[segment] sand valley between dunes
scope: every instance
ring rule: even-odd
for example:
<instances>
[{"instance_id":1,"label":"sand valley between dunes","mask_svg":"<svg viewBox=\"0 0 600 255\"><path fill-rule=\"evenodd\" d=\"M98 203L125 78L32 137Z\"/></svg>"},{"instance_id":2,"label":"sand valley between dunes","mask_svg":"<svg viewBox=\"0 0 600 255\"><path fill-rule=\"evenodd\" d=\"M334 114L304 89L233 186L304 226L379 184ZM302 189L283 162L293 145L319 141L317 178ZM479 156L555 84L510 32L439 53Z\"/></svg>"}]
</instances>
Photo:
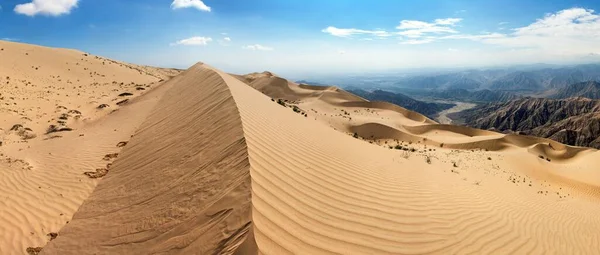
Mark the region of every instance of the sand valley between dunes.
<instances>
[{"instance_id":1,"label":"sand valley between dunes","mask_svg":"<svg viewBox=\"0 0 600 255\"><path fill-rule=\"evenodd\" d=\"M0 254L180 254L593 254L600 249L600 170L600 155L597 150L563 145L552 140L499 133L439 123L395 105L382 102L370 102L338 88L300 85L268 72L239 75L228 74L201 62L184 71L127 64L72 50L50 48L0 41L0 104L0 233Z\"/></svg>"}]
</instances>

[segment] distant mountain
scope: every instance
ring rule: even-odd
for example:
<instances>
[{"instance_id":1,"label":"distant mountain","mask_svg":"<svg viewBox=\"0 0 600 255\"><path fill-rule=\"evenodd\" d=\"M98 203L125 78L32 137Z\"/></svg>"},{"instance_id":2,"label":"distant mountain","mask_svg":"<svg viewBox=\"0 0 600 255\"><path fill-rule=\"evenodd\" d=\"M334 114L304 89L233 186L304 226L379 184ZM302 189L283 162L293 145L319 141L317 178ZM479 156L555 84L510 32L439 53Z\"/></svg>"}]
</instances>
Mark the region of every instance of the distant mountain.
<instances>
[{"instance_id":1,"label":"distant mountain","mask_svg":"<svg viewBox=\"0 0 600 255\"><path fill-rule=\"evenodd\" d=\"M562 88L571 84L588 81L600 81L600 64L587 64L565 67L543 68L543 65L538 65L539 69L525 68L518 69L516 68L481 70L471 70L449 73L411 76L400 78L394 83L394 86L403 88L432 89L438 90L442 89L460 89L475 90L486 89L504 91L530 91L535 92L551 89Z\"/></svg>"},{"instance_id":2,"label":"distant mountain","mask_svg":"<svg viewBox=\"0 0 600 255\"><path fill-rule=\"evenodd\" d=\"M529 72L513 72L499 78L495 80L491 83L490 89L494 90L498 90L507 91L505 90L514 91L535 91L543 89L540 80L535 73Z\"/></svg>"},{"instance_id":3,"label":"distant mountain","mask_svg":"<svg viewBox=\"0 0 600 255\"><path fill-rule=\"evenodd\" d=\"M348 90L349 92L364 98L371 101L383 101L395 104L405 108L409 110L415 111L430 117L443 110L448 109L454 106L454 104L438 103L430 103L416 100L403 94L390 92L381 90L376 90L371 92L363 90L358 89Z\"/></svg>"},{"instance_id":4,"label":"distant mountain","mask_svg":"<svg viewBox=\"0 0 600 255\"><path fill-rule=\"evenodd\" d=\"M502 103L489 104L464 111L459 114L465 120L465 124L472 127L484 129L495 129L504 132L508 131L521 132L525 134L548 138L570 145L595 147L600 149L600 100L595 100L583 98L551 99L527 97Z\"/></svg>"},{"instance_id":5,"label":"distant mountain","mask_svg":"<svg viewBox=\"0 0 600 255\"><path fill-rule=\"evenodd\" d=\"M467 72L462 72L449 74L431 75L425 75L409 77L401 79L395 85L402 87L412 88L427 89L478 89L485 82L481 78L469 71L465 71Z\"/></svg>"},{"instance_id":6,"label":"distant mountain","mask_svg":"<svg viewBox=\"0 0 600 255\"><path fill-rule=\"evenodd\" d=\"M600 82L592 81L588 81L590 82L585 82L573 84L558 90L555 94L550 97L553 98L557 98L559 99L573 97L583 97L593 99L600 99Z\"/></svg>"}]
</instances>

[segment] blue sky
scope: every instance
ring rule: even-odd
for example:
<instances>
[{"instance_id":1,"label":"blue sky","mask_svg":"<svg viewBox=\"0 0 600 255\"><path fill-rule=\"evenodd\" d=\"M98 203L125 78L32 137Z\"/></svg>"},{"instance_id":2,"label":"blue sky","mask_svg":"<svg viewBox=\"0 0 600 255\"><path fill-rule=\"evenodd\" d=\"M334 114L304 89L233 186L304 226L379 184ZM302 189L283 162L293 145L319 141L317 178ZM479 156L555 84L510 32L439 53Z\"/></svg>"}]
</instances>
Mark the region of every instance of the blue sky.
<instances>
[{"instance_id":1,"label":"blue sky","mask_svg":"<svg viewBox=\"0 0 600 255\"><path fill-rule=\"evenodd\" d=\"M267 70L286 75L366 72L428 67L474 67L534 63L575 63L600 61L600 0L577 1L563 0L441 1L412 1L372 0L368 1L334 0L68 0L0 0L0 38L21 42L76 49L133 63L184 68L201 61L231 72L240 73Z\"/></svg>"}]
</instances>

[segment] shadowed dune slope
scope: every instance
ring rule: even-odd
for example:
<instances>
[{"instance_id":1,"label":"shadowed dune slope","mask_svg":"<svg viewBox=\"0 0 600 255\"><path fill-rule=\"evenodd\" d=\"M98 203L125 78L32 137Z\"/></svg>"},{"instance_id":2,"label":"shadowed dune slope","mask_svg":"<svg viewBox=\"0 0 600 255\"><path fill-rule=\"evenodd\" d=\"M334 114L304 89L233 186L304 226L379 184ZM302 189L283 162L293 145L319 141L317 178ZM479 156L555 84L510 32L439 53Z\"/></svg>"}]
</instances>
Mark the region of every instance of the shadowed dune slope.
<instances>
[{"instance_id":1,"label":"shadowed dune slope","mask_svg":"<svg viewBox=\"0 0 600 255\"><path fill-rule=\"evenodd\" d=\"M198 64L169 82L174 83L142 125L111 169L109 173L75 214L72 221L60 231L60 236L44 248L43 254L153 254L157 253L180 254L232 254L244 241L251 228L250 177L247 149L239 113L229 90L218 74Z\"/></svg>"}]
</instances>

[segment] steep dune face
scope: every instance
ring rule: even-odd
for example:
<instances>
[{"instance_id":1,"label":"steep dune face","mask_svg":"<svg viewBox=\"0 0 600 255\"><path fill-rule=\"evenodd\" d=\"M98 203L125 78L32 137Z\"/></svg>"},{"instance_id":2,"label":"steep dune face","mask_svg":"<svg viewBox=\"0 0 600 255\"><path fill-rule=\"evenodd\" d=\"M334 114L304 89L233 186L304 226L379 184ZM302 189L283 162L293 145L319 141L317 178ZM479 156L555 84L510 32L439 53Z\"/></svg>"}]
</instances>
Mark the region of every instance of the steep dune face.
<instances>
[{"instance_id":1,"label":"steep dune face","mask_svg":"<svg viewBox=\"0 0 600 255\"><path fill-rule=\"evenodd\" d=\"M74 216L72 221L60 232L60 236L44 249L44 254L95 254L99 253L130 254L174 253L179 254L231 254L244 242L246 234L251 230L250 175L248 153L238 110L228 88L218 74L198 64L170 82L174 86L164 96L129 143L106 177Z\"/></svg>"}]
</instances>

